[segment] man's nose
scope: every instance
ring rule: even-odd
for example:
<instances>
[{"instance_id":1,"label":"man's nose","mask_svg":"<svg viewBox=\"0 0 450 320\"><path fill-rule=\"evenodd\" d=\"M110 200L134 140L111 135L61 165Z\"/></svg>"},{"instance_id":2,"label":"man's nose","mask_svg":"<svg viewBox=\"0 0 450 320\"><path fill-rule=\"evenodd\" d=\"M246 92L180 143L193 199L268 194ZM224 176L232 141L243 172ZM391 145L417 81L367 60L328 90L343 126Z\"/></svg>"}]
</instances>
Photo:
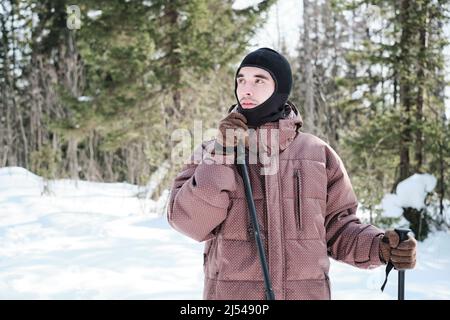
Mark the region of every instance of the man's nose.
<instances>
[{"instance_id":1,"label":"man's nose","mask_svg":"<svg viewBox=\"0 0 450 320\"><path fill-rule=\"evenodd\" d=\"M253 90L252 86L248 85L245 85L244 90L244 94L247 96L252 96L253 94Z\"/></svg>"},{"instance_id":2,"label":"man's nose","mask_svg":"<svg viewBox=\"0 0 450 320\"><path fill-rule=\"evenodd\" d=\"M242 83L244 84L239 84L240 89L244 96L253 96L253 92L254 88L252 84L250 83Z\"/></svg>"}]
</instances>

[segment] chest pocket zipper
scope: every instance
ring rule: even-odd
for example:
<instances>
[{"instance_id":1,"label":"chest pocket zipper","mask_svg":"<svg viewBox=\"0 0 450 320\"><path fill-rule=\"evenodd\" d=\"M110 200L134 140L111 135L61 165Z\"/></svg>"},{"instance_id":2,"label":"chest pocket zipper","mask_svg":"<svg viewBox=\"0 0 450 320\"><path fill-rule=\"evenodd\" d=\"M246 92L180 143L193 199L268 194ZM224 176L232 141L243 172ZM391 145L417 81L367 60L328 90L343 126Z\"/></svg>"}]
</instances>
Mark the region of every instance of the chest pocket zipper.
<instances>
[{"instance_id":1,"label":"chest pocket zipper","mask_svg":"<svg viewBox=\"0 0 450 320\"><path fill-rule=\"evenodd\" d=\"M301 206L302 208L301 197L302 193L301 184L301 179L300 170L295 170L295 175L294 173L295 179L295 192L294 196L295 206L295 217L297 225L297 228L299 231L302 230L302 224L303 226L302 219L302 213Z\"/></svg>"}]
</instances>

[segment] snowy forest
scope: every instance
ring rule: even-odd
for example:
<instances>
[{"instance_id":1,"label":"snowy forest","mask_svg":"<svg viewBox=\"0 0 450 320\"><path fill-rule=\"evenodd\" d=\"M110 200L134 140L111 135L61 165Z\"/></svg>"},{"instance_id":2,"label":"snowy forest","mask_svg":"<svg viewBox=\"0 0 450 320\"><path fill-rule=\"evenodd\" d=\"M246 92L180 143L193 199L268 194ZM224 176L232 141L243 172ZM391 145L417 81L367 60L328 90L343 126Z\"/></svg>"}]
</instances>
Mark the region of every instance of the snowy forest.
<instances>
[{"instance_id":1,"label":"snowy forest","mask_svg":"<svg viewBox=\"0 0 450 320\"><path fill-rule=\"evenodd\" d=\"M58 187L49 182L64 179L86 183L125 183L138 198L149 197L163 209L162 200L182 164L171 161L171 155L176 143L170 136L177 129L193 130L194 121L201 120L204 128L215 128L236 99L234 95L234 78L237 65L250 50L268 45L289 59L294 77L291 99L299 108L304 122L302 131L314 134L330 144L344 161L366 221L385 228L400 225L411 227L420 244L435 232L448 230L450 221L450 0L282 0L244 1L222 0L122 0L112 1L98 0L56 1L2 0L0 8L0 170L16 166L25 169L43 181L42 195L58 195ZM0 196L0 221L6 224L9 205L6 196ZM0 180L0 193L9 191L14 180ZM283 6L293 7L296 12L287 17ZM0 284L0 297L6 297L7 286ZM402 182L413 181L402 189ZM85 290L81 297L92 297ZM102 294L93 297L115 297ZM286 33L283 25L291 25Z\"/></svg>"},{"instance_id":2,"label":"snowy forest","mask_svg":"<svg viewBox=\"0 0 450 320\"><path fill-rule=\"evenodd\" d=\"M233 68L246 51L250 39L264 22L268 10L277 1L263 1L243 9L233 9L233 1L78 1L78 7L70 8L67 1L44 1L2 1L0 21L1 34L0 61L1 96L0 113L0 167L20 166L49 179L64 178L111 182L125 182L144 185L164 161L168 161L173 147L169 134L176 128L191 128L194 119L201 120L212 128L233 102ZM438 204L436 220L444 211L444 201L449 192L450 128L445 106L445 89L447 85L444 50L449 41L443 27L448 21L449 1L303 1L302 23L296 38L286 38L281 34L275 48L289 57L295 80L292 100L300 106L305 123L303 130L321 137L337 150L345 160L362 204L377 217L375 206L386 192L394 190L398 183L415 173L428 173L436 176L437 184L431 199ZM172 165L159 187L160 192L169 186L178 167ZM431 217L424 215L421 233L426 236ZM405 217L418 227L417 214L405 212ZM295 42L295 52L287 52L287 45Z\"/></svg>"}]
</instances>

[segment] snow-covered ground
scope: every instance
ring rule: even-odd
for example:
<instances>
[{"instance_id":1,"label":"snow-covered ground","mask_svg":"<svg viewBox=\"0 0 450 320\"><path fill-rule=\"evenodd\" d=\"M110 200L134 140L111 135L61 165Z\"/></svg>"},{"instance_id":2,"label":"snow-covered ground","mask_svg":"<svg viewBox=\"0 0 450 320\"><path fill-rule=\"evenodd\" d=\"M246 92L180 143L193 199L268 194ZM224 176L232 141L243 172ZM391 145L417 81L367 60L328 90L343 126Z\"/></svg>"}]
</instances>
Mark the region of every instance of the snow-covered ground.
<instances>
[{"instance_id":1,"label":"snow-covered ground","mask_svg":"<svg viewBox=\"0 0 450 320\"><path fill-rule=\"evenodd\" d=\"M202 258L200 252L202 244L198 244L171 230L165 219L155 214L164 210L166 194L157 202L139 199L135 195L143 191L136 186L122 183L96 183L79 181L61 180L50 181L50 194L42 195L44 180L22 168L0 168L0 299L18 298L24 299L141 299L198 298L202 279Z\"/></svg>"},{"instance_id":2,"label":"snow-covered ground","mask_svg":"<svg viewBox=\"0 0 450 320\"><path fill-rule=\"evenodd\" d=\"M203 245L179 234L171 229L162 213L167 199L167 192L156 202L135 197L144 190L136 186L123 183L99 183L65 180L55 180L48 183L48 191L42 195L46 183L42 178L22 168L0 168L0 299L201 299L203 282L202 257ZM439 232L433 235L423 243L419 243L417 268L406 272L406 299L450 299L450 233ZM333 299L396 299L396 272L392 272L384 294L379 289L384 279L384 268L361 270L333 261L330 273Z\"/></svg>"}]
</instances>

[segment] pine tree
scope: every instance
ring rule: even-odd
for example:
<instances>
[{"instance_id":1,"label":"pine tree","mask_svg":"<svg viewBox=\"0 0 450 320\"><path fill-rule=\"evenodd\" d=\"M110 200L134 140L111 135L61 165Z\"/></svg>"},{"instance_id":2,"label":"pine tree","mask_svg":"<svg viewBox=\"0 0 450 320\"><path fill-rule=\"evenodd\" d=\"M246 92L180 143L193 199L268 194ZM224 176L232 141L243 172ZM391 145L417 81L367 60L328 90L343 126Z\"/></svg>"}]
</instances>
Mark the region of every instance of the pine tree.
<instances>
[{"instance_id":1,"label":"pine tree","mask_svg":"<svg viewBox=\"0 0 450 320\"><path fill-rule=\"evenodd\" d=\"M445 150L443 139L438 137L446 131L445 127L436 122L436 118L441 119L444 111L443 101L438 99L444 93L436 89L443 80L440 71L443 67L442 52L446 42L442 33L442 23L447 20L448 3L427 1L364 1L356 3L352 1L336 1L337 7L343 10L366 12L371 9L377 23L368 26L367 38L352 49L347 56L351 61L362 64L364 72L359 68L357 75L349 79L348 86L365 85L365 91L359 100L355 110L362 109L365 115L360 127L355 128L355 133L347 135L346 141L356 162L366 169L369 163L374 163L386 172L379 177L384 180L383 184L390 183L393 191L398 183L414 173L427 172L440 176L435 167L429 165L435 161L435 141L441 141L441 150ZM423 218L409 207L403 214L420 240L425 238L429 230L428 217ZM369 155L374 161L368 162L364 155ZM441 167L445 167L445 161L441 161ZM443 171L449 171L447 166Z\"/></svg>"},{"instance_id":2,"label":"pine tree","mask_svg":"<svg viewBox=\"0 0 450 320\"><path fill-rule=\"evenodd\" d=\"M11 69L20 69L21 76L1 84L2 102L0 120L7 125L2 139L1 154L2 165L19 165L52 177L66 177L146 184L148 177L165 161L170 160L171 145L170 136L172 130L179 127L190 128L194 119L204 119L206 125L215 125L214 112L219 119L233 101L233 65L244 52L248 42L264 18L264 14L275 1L267 0L243 10L232 10L233 1L208 1L204 0L184 1L105 1L79 0L74 10L67 1L44 0L39 2L24 1L17 5L15 1L3 2L1 21L3 30L0 58L2 62L2 77L13 75ZM8 28L11 19L18 19L19 15L11 14L12 10L21 11L23 43L13 40L15 30ZM6 53L11 52L13 43L23 61L17 68ZM75 28L68 28L73 19L82 23ZM14 83L22 84L18 91Z\"/></svg>"}]
</instances>

